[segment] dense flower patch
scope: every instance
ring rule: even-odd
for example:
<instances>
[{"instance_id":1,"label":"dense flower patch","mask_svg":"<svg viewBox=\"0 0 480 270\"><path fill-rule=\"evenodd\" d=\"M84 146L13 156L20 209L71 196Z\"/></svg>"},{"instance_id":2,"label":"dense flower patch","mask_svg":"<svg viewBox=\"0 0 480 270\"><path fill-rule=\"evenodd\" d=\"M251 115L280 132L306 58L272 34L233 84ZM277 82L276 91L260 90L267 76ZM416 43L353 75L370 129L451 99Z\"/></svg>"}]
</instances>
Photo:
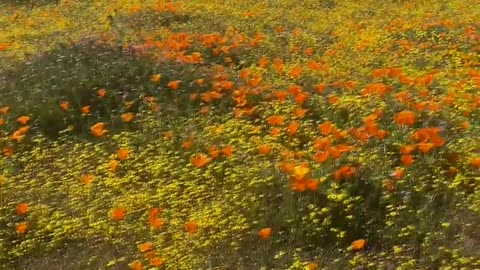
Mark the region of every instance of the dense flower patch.
<instances>
[{"instance_id":1,"label":"dense flower patch","mask_svg":"<svg viewBox=\"0 0 480 270\"><path fill-rule=\"evenodd\" d=\"M10 24L0 35L0 58L14 62L13 67L1 66L0 87L0 265L8 269L138 269L465 269L480 268L480 184L480 26L475 20L480 14L468 8L474 1L451 1L447 3L328 1L306 1L300 7L296 1L242 1L236 5L217 1L186 1L180 2L119 0L115 1L69 1L37 6L6 6L0 14L0 21Z\"/></svg>"}]
</instances>

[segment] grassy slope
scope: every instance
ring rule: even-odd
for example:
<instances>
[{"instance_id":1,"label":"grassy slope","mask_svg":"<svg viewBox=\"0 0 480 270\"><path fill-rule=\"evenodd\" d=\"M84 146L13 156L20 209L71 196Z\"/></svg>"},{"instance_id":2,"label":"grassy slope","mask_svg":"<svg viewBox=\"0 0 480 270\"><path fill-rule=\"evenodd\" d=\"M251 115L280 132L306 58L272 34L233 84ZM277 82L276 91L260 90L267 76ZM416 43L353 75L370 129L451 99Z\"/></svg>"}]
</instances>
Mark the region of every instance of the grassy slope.
<instances>
[{"instance_id":1,"label":"grassy slope","mask_svg":"<svg viewBox=\"0 0 480 270\"><path fill-rule=\"evenodd\" d=\"M1 157L0 216L0 261L5 269L124 269L136 259L147 266L153 262L137 248L140 243L153 242L157 253L150 256L165 260L160 269L304 269L311 261L326 269L409 269L479 267L479 171L472 163L479 154L480 114L478 106L479 87L472 74L479 71L478 38L480 10L470 8L479 1L380 1L289 1L184 1L173 10L160 9L156 1L62 1L55 5L6 5L0 7L0 43L9 45L0 55L13 66L1 65L1 106L10 106L10 112L3 116L1 147L14 149L15 155ZM217 55L194 37L185 54L199 51L205 59L203 64L182 64L166 59L164 47L146 49L140 54L131 53L132 46L148 44L149 38L167 44L182 43L177 32L204 35L218 32L227 41L218 48L246 40L228 54ZM402 161L401 146L418 143L411 136L426 127L439 127L445 143L424 154L419 150L413 152L414 164L408 167ZM335 146L352 145L354 151L318 163L319 148L314 139L325 137ZM299 84L310 97L303 105L294 97L283 103L271 101L274 90L285 90ZM377 133L365 142L360 139L367 127L363 119L380 109L384 112L375 123L389 134L382 140ZM279 136L273 136L268 120L271 115L285 116L286 125L296 121L301 127L293 136L282 126ZM19 126L14 119L21 115L31 115L30 130L20 143L13 142L10 136ZM231 112L243 110L232 98L242 94L233 91L248 91L247 108L255 108L255 115L237 118ZM309 163L308 178L320 183L316 191L292 191L292 183L303 182L304 163ZM401 127L393 121L401 110L413 110L419 119L413 126ZM287 76L277 74L272 66L260 67L260 58L283 59ZM149 227L149 208L163 208L160 218L166 224L157 230ZM392 88L385 96L361 93L371 83L383 83ZM109 132L107 138L93 138L88 129L99 120L105 122ZM385 67L401 67L403 76L373 77L371 71ZM118 149L128 149L132 152L113 173L110 167ZM191 101L192 94L202 95L213 90L224 95L219 101ZM190 160L199 154L209 155L213 160L199 169ZM317 125L330 121L338 128L337 134L320 133ZM350 245L356 239L367 239L365 251L353 252ZM120 221L111 220L111 210L125 207L127 215ZM341 166L355 167L355 175L334 177ZM234 153L214 158L213 148L233 147ZM270 240L259 239L258 230L269 227L274 230ZM199 228L195 234L185 233L184 224L193 220ZM15 226L25 221L29 226L26 234L15 233ZM247 82L239 78L240 69L247 68L253 73ZM135 112L134 122L122 123L121 114ZM298 80L287 74L294 67L304 68ZM14 213L20 202L29 205L27 214ZM167 83L181 79L180 91L172 91ZM308 69L311 59L326 68L316 71ZM433 84L420 82L433 71L437 71ZM264 36L257 47L249 43L260 31ZM260 145L271 146L272 154L258 154ZM294 111L301 107L309 110L304 118L295 116ZM94 176L93 182L85 186L80 180L87 174ZM91 104L91 113L83 116L79 108ZM97 97L97 89L107 88L106 98ZM320 94L315 86L324 82L329 86ZM58 106L61 101L71 102L67 112ZM152 74L162 74L158 83L150 81ZM465 33L468 27L476 28L473 38ZM263 78L258 87L250 81L257 76ZM147 96L155 96L155 102L144 102ZM234 90L227 89L228 81L234 82ZM312 56L303 52L308 48L314 49ZM405 93L412 101L400 100ZM403 167L405 176L396 177ZM332 96L340 99L332 105Z\"/></svg>"}]
</instances>

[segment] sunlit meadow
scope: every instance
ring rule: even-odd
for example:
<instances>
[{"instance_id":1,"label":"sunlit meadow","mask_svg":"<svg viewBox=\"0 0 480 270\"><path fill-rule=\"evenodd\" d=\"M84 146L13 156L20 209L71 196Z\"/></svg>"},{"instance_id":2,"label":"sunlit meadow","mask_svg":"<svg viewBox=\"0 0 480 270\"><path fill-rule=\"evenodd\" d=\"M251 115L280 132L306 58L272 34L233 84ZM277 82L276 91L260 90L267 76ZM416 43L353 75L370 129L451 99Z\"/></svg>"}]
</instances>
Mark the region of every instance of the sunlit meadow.
<instances>
[{"instance_id":1,"label":"sunlit meadow","mask_svg":"<svg viewBox=\"0 0 480 270\"><path fill-rule=\"evenodd\" d=\"M480 7L480 0L423 1L391 0L261 0L189 0L172 2L153 0L0 0L0 269L64 270L89 269L220 269L225 270L278 269L301 270L333 269L480 269Z\"/></svg>"}]
</instances>

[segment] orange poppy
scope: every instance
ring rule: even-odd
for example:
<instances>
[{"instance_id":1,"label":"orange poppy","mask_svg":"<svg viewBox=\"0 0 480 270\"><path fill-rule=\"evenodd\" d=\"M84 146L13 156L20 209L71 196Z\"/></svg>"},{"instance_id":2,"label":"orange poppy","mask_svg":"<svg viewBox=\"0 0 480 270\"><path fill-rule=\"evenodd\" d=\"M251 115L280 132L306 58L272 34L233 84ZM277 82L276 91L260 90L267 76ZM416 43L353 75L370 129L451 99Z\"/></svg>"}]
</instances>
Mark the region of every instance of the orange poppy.
<instances>
[{"instance_id":1,"label":"orange poppy","mask_svg":"<svg viewBox=\"0 0 480 270\"><path fill-rule=\"evenodd\" d=\"M151 242L145 242L147 243L140 244L139 247L140 252L144 253L145 252L150 251L154 249L154 244Z\"/></svg>"},{"instance_id":2,"label":"orange poppy","mask_svg":"<svg viewBox=\"0 0 480 270\"><path fill-rule=\"evenodd\" d=\"M0 118L0 126L4 124L5 122L3 118Z\"/></svg>"},{"instance_id":3,"label":"orange poppy","mask_svg":"<svg viewBox=\"0 0 480 270\"><path fill-rule=\"evenodd\" d=\"M187 233L191 234L195 234L197 232L198 228L198 226L196 222L194 221L190 221L186 223L185 223L184 227L187 232Z\"/></svg>"},{"instance_id":4,"label":"orange poppy","mask_svg":"<svg viewBox=\"0 0 480 270\"><path fill-rule=\"evenodd\" d=\"M319 181L315 180L307 180L305 184L306 185L306 189L310 190L311 191L316 191L318 189Z\"/></svg>"},{"instance_id":5,"label":"orange poppy","mask_svg":"<svg viewBox=\"0 0 480 270\"><path fill-rule=\"evenodd\" d=\"M235 84L235 82L231 81L222 81L220 85L221 87L222 88L226 90L232 90L234 88ZM217 97L216 98L218 99L222 97L223 96L217 93Z\"/></svg>"},{"instance_id":6,"label":"orange poppy","mask_svg":"<svg viewBox=\"0 0 480 270\"><path fill-rule=\"evenodd\" d=\"M352 250L359 251L357 250L361 250L365 247L366 241L367 240L361 239L357 240L356 240L352 242L351 246Z\"/></svg>"},{"instance_id":7,"label":"orange poppy","mask_svg":"<svg viewBox=\"0 0 480 270\"><path fill-rule=\"evenodd\" d=\"M376 123L366 123L364 127L365 127L365 131L369 134L367 135L373 136L377 134L378 132L378 124Z\"/></svg>"},{"instance_id":8,"label":"orange poppy","mask_svg":"<svg viewBox=\"0 0 480 270\"><path fill-rule=\"evenodd\" d=\"M461 123L460 126L464 129L469 129L470 125L471 124L467 121L465 121Z\"/></svg>"},{"instance_id":9,"label":"orange poppy","mask_svg":"<svg viewBox=\"0 0 480 270\"><path fill-rule=\"evenodd\" d=\"M318 264L314 262L309 262L311 263L308 263L306 267L307 267L307 270L317 270L319 266Z\"/></svg>"},{"instance_id":10,"label":"orange poppy","mask_svg":"<svg viewBox=\"0 0 480 270\"><path fill-rule=\"evenodd\" d=\"M291 190L294 191L298 192L302 192L306 191L307 187L306 185L306 181L303 179L299 179L301 180L294 180L291 185Z\"/></svg>"},{"instance_id":11,"label":"orange poppy","mask_svg":"<svg viewBox=\"0 0 480 270\"><path fill-rule=\"evenodd\" d=\"M273 69L279 74L281 74L283 71L284 66L283 61L283 60L279 58L275 58L273 61L273 67L274 65Z\"/></svg>"},{"instance_id":12,"label":"orange poppy","mask_svg":"<svg viewBox=\"0 0 480 270\"><path fill-rule=\"evenodd\" d=\"M267 120L268 124L273 125L283 125L285 118L284 116L280 116L274 115L267 118Z\"/></svg>"},{"instance_id":13,"label":"orange poppy","mask_svg":"<svg viewBox=\"0 0 480 270\"><path fill-rule=\"evenodd\" d=\"M3 154L8 157L12 156L14 152L14 149L11 147L5 147L3 150Z\"/></svg>"},{"instance_id":14,"label":"orange poppy","mask_svg":"<svg viewBox=\"0 0 480 270\"><path fill-rule=\"evenodd\" d=\"M245 81L247 81L248 80L251 73L249 69L245 68L241 70L240 70L239 74L239 78Z\"/></svg>"},{"instance_id":15,"label":"orange poppy","mask_svg":"<svg viewBox=\"0 0 480 270\"><path fill-rule=\"evenodd\" d=\"M364 95L375 94L379 96L383 96L391 90L391 87L388 86L382 83L374 83L367 85L364 89L362 93Z\"/></svg>"},{"instance_id":16,"label":"orange poppy","mask_svg":"<svg viewBox=\"0 0 480 270\"><path fill-rule=\"evenodd\" d=\"M303 90L302 86L297 85L293 85L288 88L288 91L291 95L295 96L303 92Z\"/></svg>"},{"instance_id":17,"label":"orange poppy","mask_svg":"<svg viewBox=\"0 0 480 270\"><path fill-rule=\"evenodd\" d=\"M105 123L101 122L99 122L97 123L91 127L91 134L96 137L101 137L105 135L108 131L105 128Z\"/></svg>"},{"instance_id":18,"label":"orange poppy","mask_svg":"<svg viewBox=\"0 0 480 270\"><path fill-rule=\"evenodd\" d=\"M272 149L270 146L266 145L261 145L258 149L260 154L265 155L271 154L270 153Z\"/></svg>"},{"instance_id":19,"label":"orange poppy","mask_svg":"<svg viewBox=\"0 0 480 270\"><path fill-rule=\"evenodd\" d=\"M263 56L259 61L258 65L260 66L258 67L264 68L268 65L269 61L269 59L267 57Z\"/></svg>"},{"instance_id":20,"label":"orange poppy","mask_svg":"<svg viewBox=\"0 0 480 270\"><path fill-rule=\"evenodd\" d=\"M324 71L324 65L322 65L322 63L311 60L308 63L308 68L313 71ZM309 49L305 50L305 52L308 56L307 50ZM311 49L312 54L313 53L313 49Z\"/></svg>"},{"instance_id":21,"label":"orange poppy","mask_svg":"<svg viewBox=\"0 0 480 270\"><path fill-rule=\"evenodd\" d=\"M430 139L431 141L434 145L435 147L439 147L445 144L446 140L438 136L434 136Z\"/></svg>"},{"instance_id":22,"label":"orange poppy","mask_svg":"<svg viewBox=\"0 0 480 270\"><path fill-rule=\"evenodd\" d=\"M328 102L331 104L335 104L337 101L338 103L339 97L334 94L332 94L328 96Z\"/></svg>"},{"instance_id":23,"label":"orange poppy","mask_svg":"<svg viewBox=\"0 0 480 270\"><path fill-rule=\"evenodd\" d=\"M400 152L404 155L408 155L416 149L417 145L402 145L400 148Z\"/></svg>"},{"instance_id":24,"label":"orange poppy","mask_svg":"<svg viewBox=\"0 0 480 270\"><path fill-rule=\"evenodd\" d=\"M220 153L220 151L214 146L208 148L209 154L211 157L212 158L214 159L219 157Z\"/></svg>"},{"instance_id":25,"label":"orange poppy","mask_svg":"<svg viewBox=\"0 0 480 270\"><path fill-rule=\"evenodd\" d=\"M294 113L294 117L297 118L303 118L306 114L308 110L306 109L300 108L302 107L297 107L296 109L295 107Z\"/></svg>"},{"instance_id":26,"label":"orange poppy","mask_svg":"<svg viewBox=\"0 0 480 270\"><path fill-rule=\"evenodd\" d=\"M191 158L191 163L195 166L199 168L204 166L211 161L211 158L203 154L197 154Z\"/></svg>"},{"instance_id":27,"label":"orange poppy","mask_svg":"<svg viewBox=\"0 0 480 270\"><path fill-rule=\"evenodd\" d=\"M66 111L69 109L70 103L68 101L65 101L61 102L60 106L62 110Z\"/></svg>"},{"instance_id":28,"label":"orange poppy","mask_svg":"<svg viewBox=\"0 0 480 270\"><path fill-rule=\"evenodd\" d=\"M268 227L266 228L262 228L264 229L259 230L258 234L262 239L266 239L265 240L270 238L272 233L272 229Z\"/></svg>"},{"instance_id":29,"label":"orange poppy","mask_svg":"<svg viewBox=\"0 0 480 270\"><path fill-rule=\"evenodd\" d=\"M16 211L17 215L23 215L27 213L28 212L28 208L29 208L27 203L18 203L16 207Z\"/></svg>"},{"instance_id":30,"label":"orange poppy","mask_svg":"<svg viewBox=\"0 0 480 270\"><path fill-rule=\"evenodd\" d=\"M300 78L303 71L302 67L298 66L296 66L292 68L290 72L290 77L296 79Z\"/></svg>"},{"instance_id":31,"label":"orange poppy","mask_svg":"<svg viewBox=\"0 0 480 270\"><path fill-rule=\"evenodd\" d=\"M433 136L437 136L437 132L438 133L435 129L435 131L431 128L422 128L418 130L412 135L412 139L414 139L418 141L423 141L423 142L427 141Z\"/></svg>"},{"instance_id":32,"label":"orange poppy","mask_svg":"<svg viewBox=\"0 0 480 270\"><path fill-rule=\"evenodd\" d=\"M321 151L317 152L314 156L314 158L317 162L322 163L328 160L329 155L329 151Z\"/></svg>"},{"instance_id":33,"label":"orange poppy","mask_svg":"<svg viewBox=\"0 0 480 270\"><path fill-rule=\"evenodd\" d=\"M396 123L402 126L411 125L415 124L417 119L416 120L416 115L414 112L406 110L405 110L395 115L394 119Z\"/></svg>"},{"instance_id":34,"label":"orange poppy","mask_svg":"<svg viewBox=\"0 0 480 270\"><path fill-rule=\"evenodd\" d=\"M111 160L108 165L111 172L113 172L117 171L118 168L120 163L118 162L120 161L115 160Z\"/></svg>"},{"instance_id":35,"label":"orange poppy","mask_svg":"<svg viewBox=\"0 0 480 270\"><path fill-rule=\"evenodd\" d=\"M221 151L223 155L229 157L227 156L231 156L234 150L235 149L231 146L225 146Z\"/></svg>"},{"instance_id":36,"label":"orange poppy","mask_svg":"<svg viewBox=\"0 0 480 270\"><path fill-rule=\"evenodd\" d=\"M161 76L160 74L155 74L151 76L150 81L154 83L156 83L160 82Z\"/></svg>"},{"instance_id":37,"label":"orange poppy","mask_svg":"<svg viewBox=\"0 0 480 270\"><path fill-rule=\"evenodd\" d=\"M21 134L26 134L30 128L30 126L22 126L24 127L20 127L17 131Z\"/></svg>"},{"instance_id":38,"label":"orange poppy","mask_svg":"<svg viewBox=\"0 0 480 270\"><path fill-rule=\"evenodd\" d=\"M86 105L86 106L81 107L81 111L83 115L87 115L91 112L90 111L91 106L90 105Z\"/></svg>"},{"instance_id":39,"label":"orange poppy","mask_svg":"<svg viewBox=\"0 0 480 270\"><path fill-rule=\"evenodd\" d=\"M293 172L292 177L296 180L301 180L305 178L310 172L310 168L309 168L308 164L304 163L303 164L295 166L293 170Z\"/></svg>"},{"instance_id":40,"label":"orange poppy","mask_svg":"<svg viewBox=\"0 0 480 270\"><path fill-rule=\"evenodd\" d=\"M122 121L125 122L131 122L133 120L134 116L135 115L131 112L128 112L121 115L121 117Z\"/></svg>"},{"instance_id":41,"label":"orange poppy","mask_svg":"<svg viewBox=\"0 0 480 270\"><path fill-rule=\"evenodd\" d=\"M285 31L285 28L281 26L278 25L274 27L275 32L280 33Z\"/></svg>"},{"instance_id":42,"label":"orange poppy","mask_svg":"<svg viewBox=\"0 0 480 270\"><path fill-rule=\"evenodd\" d=\"M327 88L327 84L326 83L323 83L319 84L315 86L315 90L318 94L322 94L325 90Z\"/></svg>"},{"instance_id":43,"label":"orange poppy","mask_svg":"<svg viewBox=\"0 0 480 270\"><path fill-rule=\"evenodd\" d=\"M292 31L292 35L296 37L298 37L301 33L301 29L300 28L296 28Z\"/></svg>"},{"instance_id":44,"label":"orange poppy","mask_svg":"<svg viewBox=\"0 0 480 270\"><path fill-rule=\"evenodd\" d=\"M150 262L151 266L157 267L162 265L164 262L162 258L158 257L155 257L151 259Z\"/></svg>"},{"instance_id":45,"label":"orange poppy","mask_svg":"<svg viewBox=\"0 0 480 270\"><path fill-rule=\"evenodd\" d=\"M181 81L179 80L174 80L176 81L171 81L168 83L168 87L173 90L177 90L179 87Z\"/></svg>"},{"instance_id":46,"label":"orange poppy","mask_svg":"<svg viewBox=\"0 0 480 270\"><path fill-rule=\"evenodd\" d=\"M94 178L92 175L88 174L84 175L81 178L81 182L85 184L88 184L92 182Z\"/></svg>"},{"instance_id":47,"label":"orange poppy","mask_svg":"<svg viewBox=\"0 0 480 270\"><path fill-rule=\"evenodd\" d=\"M126 212L125 208L121 207L118 207L111 210L111 217L112 219L117 221L122 220L124 219Z\"/></svg>"},{"instance_id":48,"label":"orange poppy","mask_svg":"<svg viewBox=\"0 0 480 270\"><path fill-rule=\"evenodd\" d=\"M280 169L282 171L286 173L292 173L294 169L294 165L293 163L285 162L280 162L278 165L278 166Z\"/></svg>"},{"instance_id":49,"label":"orange poppy","mask_svg":"<svg viewBox=\"0 0 480 270\"><path fill-rule=\"evenodd\" d=\"M30 126L22 126L24 127L20 127L17 131L21 134L23 135L27 133L30 128Z\"/></svg>"},{"instance_id":50,"label":"orange poppy","mask_svg":"<svg viewBox=\"0 0 480 270\"><path fill-rule=\"evenodd\" d=\"M97 92L98 96L101 97L105 97L107 92L106 89L102 88L103 89L99 89Z\"/></svg>"},{"instance_id":51,"label":"orange poppy","mask_svg":"<svg viewBox=\"0 0 480 270\"><path fill-rule=\"evenodd\" d=\"M191 140L186 140L188 141L184 141L182 145L183 148L186 149L190 149L193 143Z\"/></svg>"},{"instance_id":52,"label":"orange poppy","mask_svg":"<svg viewBox=\"0 0 480 270\"><path fill-rule=\"evenodd\" d=\"M232 98L236 103L237 108L238 107L242 107L246 105L248 101L247 100L246 95L242 94Z\"/></svg>"},{"instance_id":53,"label":"orange poppy","mask_svg":"<svg viewBox=\"0 0 480 270\"><path fill-rule=\"evenodd\" d=\"M271 127L270 134L273 136L277 136L279 135L281 131L280 128L274 127L272 129Z\"/></svg>"},{"instance_id":54,"label":"orange poppy","mask_svg":"<svg viewBox=\"0 0 480 270\"><path fill-rule=\"evenodd\" d=\"M329 155L335 159L339 159L341 157L342 153L339 148L335 146L332 146L328 148Z\"/></svg>"},{"instance_id":55,"label":"orange poppy","mask_svg":"<svg viewBox=\"0 0 480 270\"><path fill-rule=\"evenodd\" d=\"M348 178L352 177L356 173L356 169L355 168L348 165L345 165L335 171L334 175L334 179L337 181L339 181L344 178Z\"/></svg>"},{"instance_id":56,"label":"orange poppy","mask_svg":"<svg viewBox=\"0 0 480 270\"><path fill-rule=\"evenodd\" d=\"M414 157L411 155L402 155L401 158L401 162L406 166L411 166L415 161Z\"/></svg>"},{"instance_id":57,"label":"orange poppy","mask_svg":"<svg viewBox=\"0 0 480 270\"><path fill-rule=\"evenodd\" d=\"M352 151L354 148L355 147L345 144L340 144L336 146L336 147L340 153L343 153L341 154Z\"/></svg>"},{"instance_id":58,"label":"orange poppy","mask_svg":"<svg viewBox=\"0 0 480 270\"><path fill-rule=\"evenodd\" d=\"M326 121L318 126L319 129L321 134L324 135L328 135L332 133L335 129L335 127L332 122L328 121Z\"/></svg>"},{"instance_id":59,"label":"orange poppy","mask_svg":"<svg viewBox=\"0 0 480 270\"><path fill-rule=\"evenodd\" d=\"M295 97L295 100L296 104L301 105L303 105L308 99L309 98L309 94L305 92L300 92L302 93L298 93Z\"/></svg>"},{"instance_id":60,"label":"orange poppy","mask_svg":"<svg viewBox=\"0 0 480 270\"><path fill-rule=\"evenodd\" d=\"M19 142L25 137L24 133L20 130L15 131L11 136L11 139L15 141Z\"/></svg>"},{"instance_id":61,"label":"orange poppy","mask_svg":"<svg viewBox=\"0 0 480 270\"><path fill-rule=\"evenodd\" d=\"M156 229L160 228L164 226L165 222L164 220L157 217L153 217L155 218L149 218L149 220L148 221L152 229Z\"/></svg>"},{"instance_id":62,"label":"orange poppy","mask_svg":"<svg viewBox=\"0 0 480 270\"><path fill-rule=\"evenodd\" d=\"M122 149L124 148L117 150L117 156L120 161L124 161L124 160L128 159L129 156L131 151L127 149Z\"/></svg>"},{"instance_id":63,"label":"orange poppy","mask_svg":"<svg viewBox=\"0 0 480 270\"><path fill-rule=\"evenodd\" d=\"M201 78L200 79L196 79L195 82L196 84L200 86L204 84L205 80L206 79Z\"/></svg>"},{"instance_id":64,"label":"orange poppy","mask_svg":"<svg viewBox=\"0 0 480 270\"><path fill-rule=\"evenodd\" d=\"M425 102L420 102L416 103L413 105L414 107L417 111L421 111L425 109L427 105L427 103Z\"/></svg>"},{"instance_id":65,"label":"orange poppy","mask_svg":"<svg viewBox=\"0 0 480 270\"><path fill-rule=\"evenodd\" d=\"M206 114L210 111L210 107L208 106L202 106L200 110L200 113L205 114Z\"/></svg>"},{"instance_id":66,"label":"orange poppy","mask_svg":"<svg viewBox=\"0 0 480 270\"><path fill-rule=\"evenodd\" d=\"M1 114L6 115L8 112L10 108L7 106L3 106L5 107L0 108L0 113L3 113Z\"/></svg>"},{"instance_id":67,"label":"orange poppy","mask_svg":"<svg viewBox=\"0 0 480 270\"><path fill-rule=\"evenodd\" d=\"M296 134L300 125L298 122L294 121L293 121L288 125L287 129L287 133L290 135L292 135Z\"/></svg>"},{"instance_id":68,"label":"orange poppy","mask_svg":"<svg viewBox=\"0 0 480 270\"><path fill-rule=\"evenodd\" d=\"M277 100L282 102L286 100L288 98L289 94L287 91L274 91L272 94Z\"/></svg>"},{"instance_id":69,"label":"orange poppy","mask_svg":"<svg viewBox=\"0 0 480 270\"><path fill-rule=\"evenodd\" d=\"M403 177L405 174L405 170L403 168L399 167L397 167L394 171L391 176L395 179L399 180L399 179L403 178Z\"/></svg>"},{"instance_id":70,"label":"orange poppy","mask_svg":"<svg viewBox=\"0 0 480 270\"><path fill-rule=\"evenodd\" d=\"M375 112L374 114L371 114L366 117L365 117L361 120L365 123L363 124L371 124L375 122L378 118L378 116Z\"/></svg>"},{"instance_id":71,"label":"orange poppy","mask_svg":"<svg viewBox=\"0 0 480 270\"><path fill-rule=\"evenodd\" d=\"M430 152L435 146L436 145L432 143L420 142L421 143L417 143L418 148L421 152L426 153Z\"/></svg>"},{"instance_id":72,"label":"orange poppy","mask_svg":"<svg viewBox=\"0 0 480 270\"><path fill-rule=\"evenodd\" d=\"M15 141L19 142L23 139L25 135L21 134L18 130L16 131L11 135L11 139Z\"/></svg>"},{"instance_id":73,"label":"orange poppy","mask_svg":"<svg viewBox=\"0 0 480 270\"><path fill-rule=\"evenodd\" d=\"M141 262L137 260L129 264L130 269L135 270L142 270L143 268L143 266Z\"/></svg>"},{"instance_id":74,"label":"orange poppy","mask_svg":"<svg viewBox=\"0 0 480 270\"><path fill-rule=\"evenodd\" d=\"M151 96L147 96L146 98L145 96L145 101L149 103L153 103L155 101L155 97Z\"/></svg>"},{"instance_id":75,"label":"orange poppy","mask_svg":"<svg viewBox=\"0 0 480 270\"><path fill-rule=\"evenodd\" d=\"M480 168L480 156L478 156L473 158L472 159L470 163L472 167L473 166L475 168Z\"/></svg>"},{"instance_id":76,"label":"orange poppy","mask_svg":"<svg viewBox=\"0 0 480 270\"><path fill-rule=\"evenodd\" d=\"M23 222L16 224L15 229L18 234L25 234L28 228L28 226L27 222Z\"/></svg>"},{"instance_id":77,"label":"orange poppy","mask_svg":"<svg viewBox=\"0 0 480 270\"><path fill-rule=\"evenodd\" d=\"M388 135L388 132L387 131L382 129L383 130L378 130L377 134L376 135L377 138L381 140L385 139Z\"/></svg>"},{"instance_id":78,"label":"orange poppy","mask_svg":"<svg viewBox=\"0 0 480 270\"><path fill-rule=\"evenodd\" d=\"M31 120L32 119L28 116L19 116L21 117L17 118L17 120L21 125L25 125L27 122Z\"/></svg>"},{"instance_id":79,"label":"orange poppy","mask_svg":"<svg viewBox=\"0 0 480 270\"><path fill-rule=\"evenodd\" d=\"M256 87L260 85L260 83L263 79L263 77L261 76L256 76L250 79L252 80L249 80L248 85L254 87Z\"/></svg>"},{"instance_id":80,"label":"orange poppy","mask_svg":"<svg viewBox=\"0 0 480 270\"><path fill-rule=\"evenodd\" d=\"M327 138L316 138L315 140L314 138L313 144L314 148L318 150L327 150L330 145L330 140Z\"/></svg>"},{"instance_id":81,"label":"orange poppy","mask_svg":"<svg viewBox=\"0 0 480 270\"><path fill-rule=\"evenodd\" d=\"M162 208L151 208L153 209L149 209L149 218L154 218L158 216L163 210Z\"/></svg>"}]
</instances>

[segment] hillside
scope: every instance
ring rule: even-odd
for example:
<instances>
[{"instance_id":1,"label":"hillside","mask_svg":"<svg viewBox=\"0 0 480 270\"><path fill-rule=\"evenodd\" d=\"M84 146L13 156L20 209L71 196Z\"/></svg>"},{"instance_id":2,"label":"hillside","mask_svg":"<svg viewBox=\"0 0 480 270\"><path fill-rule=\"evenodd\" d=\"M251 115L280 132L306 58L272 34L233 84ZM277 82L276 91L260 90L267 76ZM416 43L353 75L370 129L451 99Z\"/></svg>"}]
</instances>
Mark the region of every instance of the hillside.
<instances>
[{"instance_id":1,"label":"hillside","mask_svg":"<svg viewBox=\"0 0 480 270\"><path fill-rule=\"evenodd\" d=\"M220 269L224 270L277 269L480 269L480 21L480 0L432 1L275 0L203 1L114 0L80 1L71 0L3 1L0 5L0 269L72 269Z\"/></svg>"}]
</instances>

